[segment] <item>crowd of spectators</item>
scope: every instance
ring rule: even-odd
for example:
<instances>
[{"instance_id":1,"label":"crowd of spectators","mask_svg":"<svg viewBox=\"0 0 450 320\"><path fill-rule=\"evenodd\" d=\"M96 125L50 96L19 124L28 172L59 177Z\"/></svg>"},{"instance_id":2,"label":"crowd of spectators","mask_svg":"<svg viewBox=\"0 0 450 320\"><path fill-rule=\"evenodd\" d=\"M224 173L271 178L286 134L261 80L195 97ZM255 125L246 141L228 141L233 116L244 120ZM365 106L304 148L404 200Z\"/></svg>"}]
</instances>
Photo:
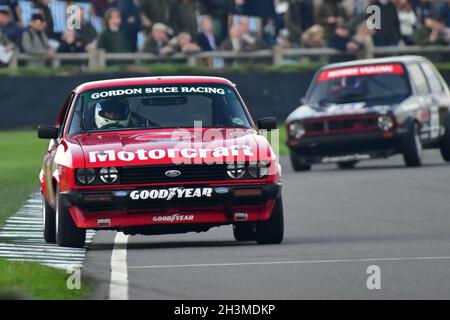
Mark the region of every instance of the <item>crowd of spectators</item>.
<instances>
[{"instance_id":1,"label":"crowd of spectators","mask_svg":"<svg viewBox=\"0 0 450 320\"><path fill-rule=\"evenodd\" d=\"M188 54L203 51L227 50L235 52L251 51L278 46L284 48L307 48L330 47L363 58L369 57L373 46L420 45L450 45L450 0L88 0L69 1L63 0L0 0L0 65L7 65L14 51L33 54L41 58L31 62L36 65L44 63L42 57L50 61L57 52L88 52L100 47L108 52L146 52L162 56L167 56L180 52ZM366 21L369 15L366 9L369 5L377 5L380 10L380 29L369 28ZM72 4L78 4L80 9L75 11L79 27L74 29L67 27L68 13L66 9Z\"/></svg>"}]
</instances>

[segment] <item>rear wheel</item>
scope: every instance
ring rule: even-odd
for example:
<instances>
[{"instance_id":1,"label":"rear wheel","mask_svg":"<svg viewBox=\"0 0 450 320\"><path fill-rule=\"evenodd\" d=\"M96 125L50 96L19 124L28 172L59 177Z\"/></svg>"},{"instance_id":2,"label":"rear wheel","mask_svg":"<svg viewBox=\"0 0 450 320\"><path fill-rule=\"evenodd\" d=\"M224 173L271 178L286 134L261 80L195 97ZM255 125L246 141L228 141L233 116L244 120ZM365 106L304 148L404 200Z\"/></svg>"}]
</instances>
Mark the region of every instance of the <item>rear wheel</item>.
<instances>
[{"instance_id":1,"label":"rear wheel","mask_svg":"<svg viewBox=\"0 0 450 320\"><path fill-rule=\"evenodd\" d=\"M418 167L422 165L423 148L422 143L420 137L420 129L418 124L414 123L408 135L405 139L403 147L403 156L406 166L411 167Z\"/></svg>"},{"instance_id":2,"label":"rear wheel","mask_svg":"<svg viewBox=\"0 0 450 320\"><path fill-rule=\"evenodd\" d=\"M341 169L352 169L356 166L357 162L358 161L344 161L346 162L341 162L337 163L338 168Z\"/></svg>"},{"instance_id":3,"label":"rear wheel","mask_svg":"<svg viewBox=\"0 0 450 320\"><path fill-rule=\"evenodd\" d=\"M290 157L292 168L297 172L304 171L308 171L311 169L311 165L305 164L302 162L301 157L297 156L294 152L290 151Z\"/></svg>"},{"instance_id":4,"label":"rear wheel","mask_svg":"<svg viewBox=\"0 0 450 320\"><path fill-rule=\"evenodd\" d=\"M446 162L450 162L450 115L447 115L447 117L444 125L444 129L445 131L443 137L441 138L440 147L441 154L443 158Z\"/></svg>"},{"instance_id":5,"label":"rear wheel","mask_svg":"<svg viewBox=\"0 0 450 320\"><path fill-rule=\"evenodd\" d=\"M50 206L47 202L43 196L42 204L43 232L44 239L46 243L55 243L56 241L56 214L54 209L50 207Z\"/></svg>"},{"instance_id":6,"label":"rear wheel","mask_svg":"<svg viewBox=\"0 0 450 320\"><path fill-rule=\"evenodd\" d=\"M75 224L70 213L67 208L65 208L61 200L61 196L58 187L56 191L56 241L59 246L80 248L84 246L85 242L86 234L86 230L78 228Z\"/></svg>"},{"instance_id":7,"label":"rear wheel","mask_svg":"<svg viewBox=\"0 0 450 320\"><path fill-rule=\"evenodd\" d=\"M256 223L255 228L255 237L258 244L278 244L282 242L284 234L284 226L283 207L281 195L276 201L274 208L271 215L269 219L265 221L260 221Z\"/></svg>"},{"instance_id":8,"label":"rear wheel","mask_svg":"<svg viewBox=\"0 0 450 320\"><path fill-rule=\"evenodd\" d=\"M253 223L246 222L242 223L238 223L233 225L233 234L237 242L238 241L251 241L255 240L255 224Z\"/></svg>"}]
</instances>

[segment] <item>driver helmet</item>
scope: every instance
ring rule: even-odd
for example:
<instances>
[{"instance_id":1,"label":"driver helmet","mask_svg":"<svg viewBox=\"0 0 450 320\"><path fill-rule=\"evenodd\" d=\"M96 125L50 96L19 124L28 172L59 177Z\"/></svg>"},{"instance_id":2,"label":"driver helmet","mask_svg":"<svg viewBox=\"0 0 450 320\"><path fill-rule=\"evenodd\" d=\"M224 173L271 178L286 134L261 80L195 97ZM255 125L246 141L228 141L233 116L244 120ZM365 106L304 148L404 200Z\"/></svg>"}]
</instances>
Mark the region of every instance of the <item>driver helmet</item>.
<instances>
[{"instance_id":1,"label":"driver helmet","mask_svg":"<svg viewBox=\"0 0 450 320\"><path fill-rule=\"evenodd\" d=\"M115 124L119 127L124 127L128 126L130 118L131 113L129 104L125 99L106 99L98 102L95 107L95 123L98 129L108 126L114 127Z\"/></svg>"}]
</instances>

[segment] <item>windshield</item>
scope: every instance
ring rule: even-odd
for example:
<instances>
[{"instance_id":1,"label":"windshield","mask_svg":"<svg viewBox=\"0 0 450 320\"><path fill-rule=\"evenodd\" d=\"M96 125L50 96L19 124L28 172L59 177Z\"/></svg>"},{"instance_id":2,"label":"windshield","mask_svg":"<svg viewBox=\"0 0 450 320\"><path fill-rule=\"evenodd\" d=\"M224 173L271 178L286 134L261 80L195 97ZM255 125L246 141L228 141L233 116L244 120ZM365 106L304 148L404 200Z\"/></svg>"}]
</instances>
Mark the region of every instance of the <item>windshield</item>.
<instances>
[{"instance_id":1,"label":"windshield","mask_svg":"<svg viewBox=\"0 0 450 320\"><path fill-rule=\"evenodd\" d=\"M325 70L318 74L307 95L306 99L307 103L323 105L338 103L342 103L365 102L369 105L378 104L395 104L400 102L410 95L411 91L403 66L399 64L389 64L385 65L372 65L331 69Z\"/></svg>"},{"instance_id":2,"label":"windshield","mask_svg":"<svg viewBox=\"0 0 450 320\"><path fill-rule=\"evenodd\" d=\"M84 92L78 98L69 130L69 134L91 131L172 128L187 128L194 127L194 121L198 127L200 121L201 126L208 127L251 128L250 122L238 97L233 89L225 85L197 84L190 85L148 86L104 88Z\"/></svg>"}]
</instances>

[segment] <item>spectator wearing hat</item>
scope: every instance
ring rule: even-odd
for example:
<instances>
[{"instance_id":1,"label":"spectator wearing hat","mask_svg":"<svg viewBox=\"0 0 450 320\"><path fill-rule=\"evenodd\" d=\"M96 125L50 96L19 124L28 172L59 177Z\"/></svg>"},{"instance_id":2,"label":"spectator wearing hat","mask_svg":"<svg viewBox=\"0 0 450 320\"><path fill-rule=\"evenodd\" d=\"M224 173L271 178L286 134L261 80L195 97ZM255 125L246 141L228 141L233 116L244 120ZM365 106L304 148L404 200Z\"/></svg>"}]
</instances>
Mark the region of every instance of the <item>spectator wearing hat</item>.
<instances>
[{"instance_id":1,"label":"spectator wearing hat","mask_svg":"<svg viewBox=\"0 0 450 320\"><path fill-rule=\"evenodd\" d=\"M167 26L161 23L155 23L152 28L151 34L145 41L142 51L144 52L151 53L162 56L166 56L173 53L173 48L168 44L167 30L168 30Z\"/></svg>"},{"instance_id":2,"label":"spectator wearing hat","mask_svg":"<svg viewBox=\"0 0 450 320\"><path fill-rule=\"evenodd\" d=\"M126 34L120 27L122 22L121 17L120 11L116 8L109 8L105 13L104 18L105 30L99 34L97 42L97 47L103 49L107 52L117 53L124 52L131 52L131 46Z\"/></svg>"},{"instance_id":3,"label":"spectator wearing hat","mask_svg":"<svg viewBox=\"0 0 450 320\"><path fill-rule=\"evenodd\" d=\"M3 34L5 36L11 41L16 45L14 46L20 47L21 41L22 32L22 28L12 19L10 8L5 6L6 7L0 7L0 30Z\"/></svg>"},{"instance_id":4,"label":"spectator wearing hat","mask_svg":"<svg viewBox=\"0 0 450 320\"><path fill-rule=\"evenodd\" d=\"M36 56L36 59L29 61L29 65L36 67L45 65L45 60L53 59L55 51L49 46L49 41L47 36L45 32L46 27L45 23L44 18L40 13L36 13L31 16L31 22L30 27L23 32L22 37L22 48L25 53L31 54Z\"/></svg>"}]
</instances>

